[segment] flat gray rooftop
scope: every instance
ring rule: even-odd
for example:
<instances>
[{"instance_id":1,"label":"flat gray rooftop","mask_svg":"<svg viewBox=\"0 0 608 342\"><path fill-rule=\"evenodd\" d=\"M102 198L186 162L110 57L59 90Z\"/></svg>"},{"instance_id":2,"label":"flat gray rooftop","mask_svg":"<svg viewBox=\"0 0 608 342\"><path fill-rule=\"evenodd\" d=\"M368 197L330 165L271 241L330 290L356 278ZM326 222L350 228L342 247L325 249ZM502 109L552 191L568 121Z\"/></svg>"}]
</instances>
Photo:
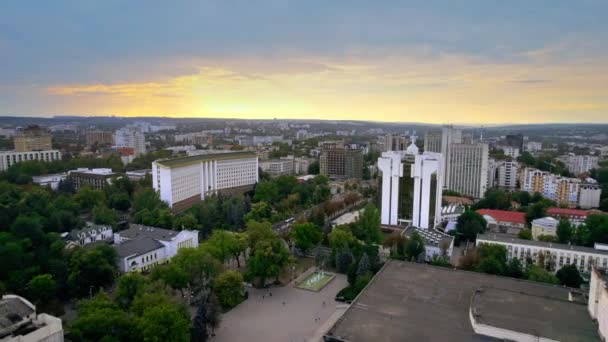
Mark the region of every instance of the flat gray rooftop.
<instances>
[{"instance_id":1,"label":"flat gray rooftop","mask_svg":"<svg viewBox=\"0 0 608 342\"><path fill-rule=\"evenodd\" d=\"M577 251L581 252L599 254L608 255L608 250L594 249L596 248L590 247L580 246L548 242L531 240L519 239L510 234L494 233L487 233L483 234L478 234L478 238L482 240L492 241L538 247L560 249L566 251Z\"/></svg>"},{"instance_id":2,"label":"flat gray rooftop","mask_svg":"<svg viewBox=\"0 0 608 342\"><path fill-rule=\"evenodd\" d=\"M356 342L361 341L491 341L495 339L475 334L472 328L469 316L469 309L476 290L483 287L501 290L504 297L500 300L510 303L499 307L500 313L493 313L493 308L486 307L483 311L492 322L498 326L509 326L513 324L528 325L527 329L535 329L544 334L548 328L556 329L552 336L559 335L561 341L572 341L566 337L577 336L576 341L580 340L579 335L599 341L595 325L586 311L586 305L567 301L570 289L561 287L508 278L394 260L390 260L338 321L327 333L340 341ZM539 305L559 308L559 312L554 312L545 318L551 321L551 325L541 324L543 317L533 317L540 309L534 307ZM578 327L575 331L566 331L574 326ZM530 301L530 296L535 296L534 301Z\"/></svg>"},{"instance_id":3,"label":"flat gray rooftop","mask_svg":"<svg viewBox=\"0 0 608 342\"><path fill-rule=\"evenodd\" d=\"M534 336L540 336L554 340L565 341L598 341L596 329L588 313L586 305L578 305L566 300L552 299L543 296L531 295L510 290L491 288L484 288L474 295L471 307L478 323L512 331L516 331ZM565 315L569 319L564 319Z\"/></svg>"}]
</instances>

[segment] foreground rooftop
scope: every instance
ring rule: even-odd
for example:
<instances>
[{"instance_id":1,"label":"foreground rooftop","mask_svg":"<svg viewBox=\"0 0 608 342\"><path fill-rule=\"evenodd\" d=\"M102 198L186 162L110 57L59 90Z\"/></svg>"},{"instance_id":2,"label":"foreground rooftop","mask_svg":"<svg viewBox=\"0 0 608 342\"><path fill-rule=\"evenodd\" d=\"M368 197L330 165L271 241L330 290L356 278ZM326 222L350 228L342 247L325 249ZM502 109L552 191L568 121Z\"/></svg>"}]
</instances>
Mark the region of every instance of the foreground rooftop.
<instances>
[{"instance_id":1,"label":"foreground rooftop","mask_svg":"<svg viewBox=\"0 0 608 342\"><path fill-rule=\"evenodd\" d=\"M596 324L591 320L584 303L568 301L572 289L527 281L394 260L389 260L325 336L325 341L375 341L493 341L497 339L475 333L469 310L475 311L475 321L480 324L561 341L599 341Z\"/></svg>"}]
</instances>

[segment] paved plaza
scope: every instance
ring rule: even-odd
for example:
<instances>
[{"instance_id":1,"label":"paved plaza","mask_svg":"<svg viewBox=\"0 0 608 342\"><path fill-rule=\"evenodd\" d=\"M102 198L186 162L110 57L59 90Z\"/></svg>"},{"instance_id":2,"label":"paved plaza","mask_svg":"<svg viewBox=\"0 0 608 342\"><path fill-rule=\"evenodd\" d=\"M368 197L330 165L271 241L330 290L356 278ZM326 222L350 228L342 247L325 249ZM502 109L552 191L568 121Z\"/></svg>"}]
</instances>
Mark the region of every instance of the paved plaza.
<instances>
[{"instance_id":1,"label":"paved plaza","mask_svg":"<svg viewBox=\"0 0 608 342\"><path fill-rule=\"evenodd\" d=\"M295 288L293 282L287 286L268 289L249 289L249 298L234 309L223 315L220 327L211 341L222 342L245 341L286 342L306 342L318 336L318 330L325 326L336 319L344 305L334 301L335 294L348 285L346 275L336 274L335 278L319 292Z\"/></svg>"}]
</instances>

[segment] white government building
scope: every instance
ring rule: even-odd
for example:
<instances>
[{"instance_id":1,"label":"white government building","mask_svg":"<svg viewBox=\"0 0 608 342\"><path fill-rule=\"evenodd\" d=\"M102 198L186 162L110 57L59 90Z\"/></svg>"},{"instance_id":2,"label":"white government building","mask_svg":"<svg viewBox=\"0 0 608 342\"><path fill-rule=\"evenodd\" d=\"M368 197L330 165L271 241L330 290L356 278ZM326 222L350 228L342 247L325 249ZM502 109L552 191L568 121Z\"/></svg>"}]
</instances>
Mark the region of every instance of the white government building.
<instances>
[{"instance_id":1,"label":"white government building","mask_svg":"<svg viewBox=\"0 0 608 342\"><path fill-rule=\"evenodd\" d=\"M608 250L607 246L598 244L594 247L588 247L538 241L519 239L507 234L493 233L488 233L484 234L479 234L476 241L477 247L481 244L488 244L501 245L506 247L509 259L516 258L525 264L527 258L531 258L537 264L540 255L545 254L545 262L553 261L556 272L564 265L569 264L575 265L582 272L590 272L593 266L605 268L608 267Z\"/></svg>"},{"instance_id":2,"label":"white government building","mask_svg":"<svg viewBox=\"0 0 608 342\"><path fill-rule=\"evenodd\" d=\"M413 142L405 151L384 151L378 161L378 167L382 174L382 184L381 223L387 225L394 225L411 221L411 226L419 228L432 228L441 221L441 206L443 182L442 163L442 157L440 153L428 152L421 153Z\"/></svg>"},{"instance_id":3,"label":"white government building","mask_svg":"<svg viewBox=\"0 0 608 342\"><path fill-rule=\"evenodd\" d=\"M171 159L159 160L152 163L153 188L160 194L160 199L164 201L176 212L182 211L203 200L210 195L221 193L243 192L252 189L258 181L258 159L254 152L225 152L223 153L205 154Z\"/></svg>"}]
</instances>

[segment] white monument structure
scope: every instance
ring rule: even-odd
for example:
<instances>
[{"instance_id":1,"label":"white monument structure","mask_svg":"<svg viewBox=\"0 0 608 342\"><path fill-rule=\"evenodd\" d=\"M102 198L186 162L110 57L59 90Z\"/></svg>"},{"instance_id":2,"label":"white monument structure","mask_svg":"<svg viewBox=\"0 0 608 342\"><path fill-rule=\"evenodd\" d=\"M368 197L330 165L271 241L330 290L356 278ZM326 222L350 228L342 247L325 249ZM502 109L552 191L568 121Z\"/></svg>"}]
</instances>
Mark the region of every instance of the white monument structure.
<instances>
[{"instance_id":1,"label":"white monument structure","mask_svg":"<svg viewBox=\"0 0 608 342\"><path fill-rule=\"evenodd\" d=\"M441 153L429 152L420 153L413 137L413 141L406 151L384 151L378 161L378 167L382 174L382 193L381 224L396 225L400 223L411 222L412 226L425 229L432 228L441 221L441 206L443 182L443 161Z\"/></svg>"}]
</instances>

